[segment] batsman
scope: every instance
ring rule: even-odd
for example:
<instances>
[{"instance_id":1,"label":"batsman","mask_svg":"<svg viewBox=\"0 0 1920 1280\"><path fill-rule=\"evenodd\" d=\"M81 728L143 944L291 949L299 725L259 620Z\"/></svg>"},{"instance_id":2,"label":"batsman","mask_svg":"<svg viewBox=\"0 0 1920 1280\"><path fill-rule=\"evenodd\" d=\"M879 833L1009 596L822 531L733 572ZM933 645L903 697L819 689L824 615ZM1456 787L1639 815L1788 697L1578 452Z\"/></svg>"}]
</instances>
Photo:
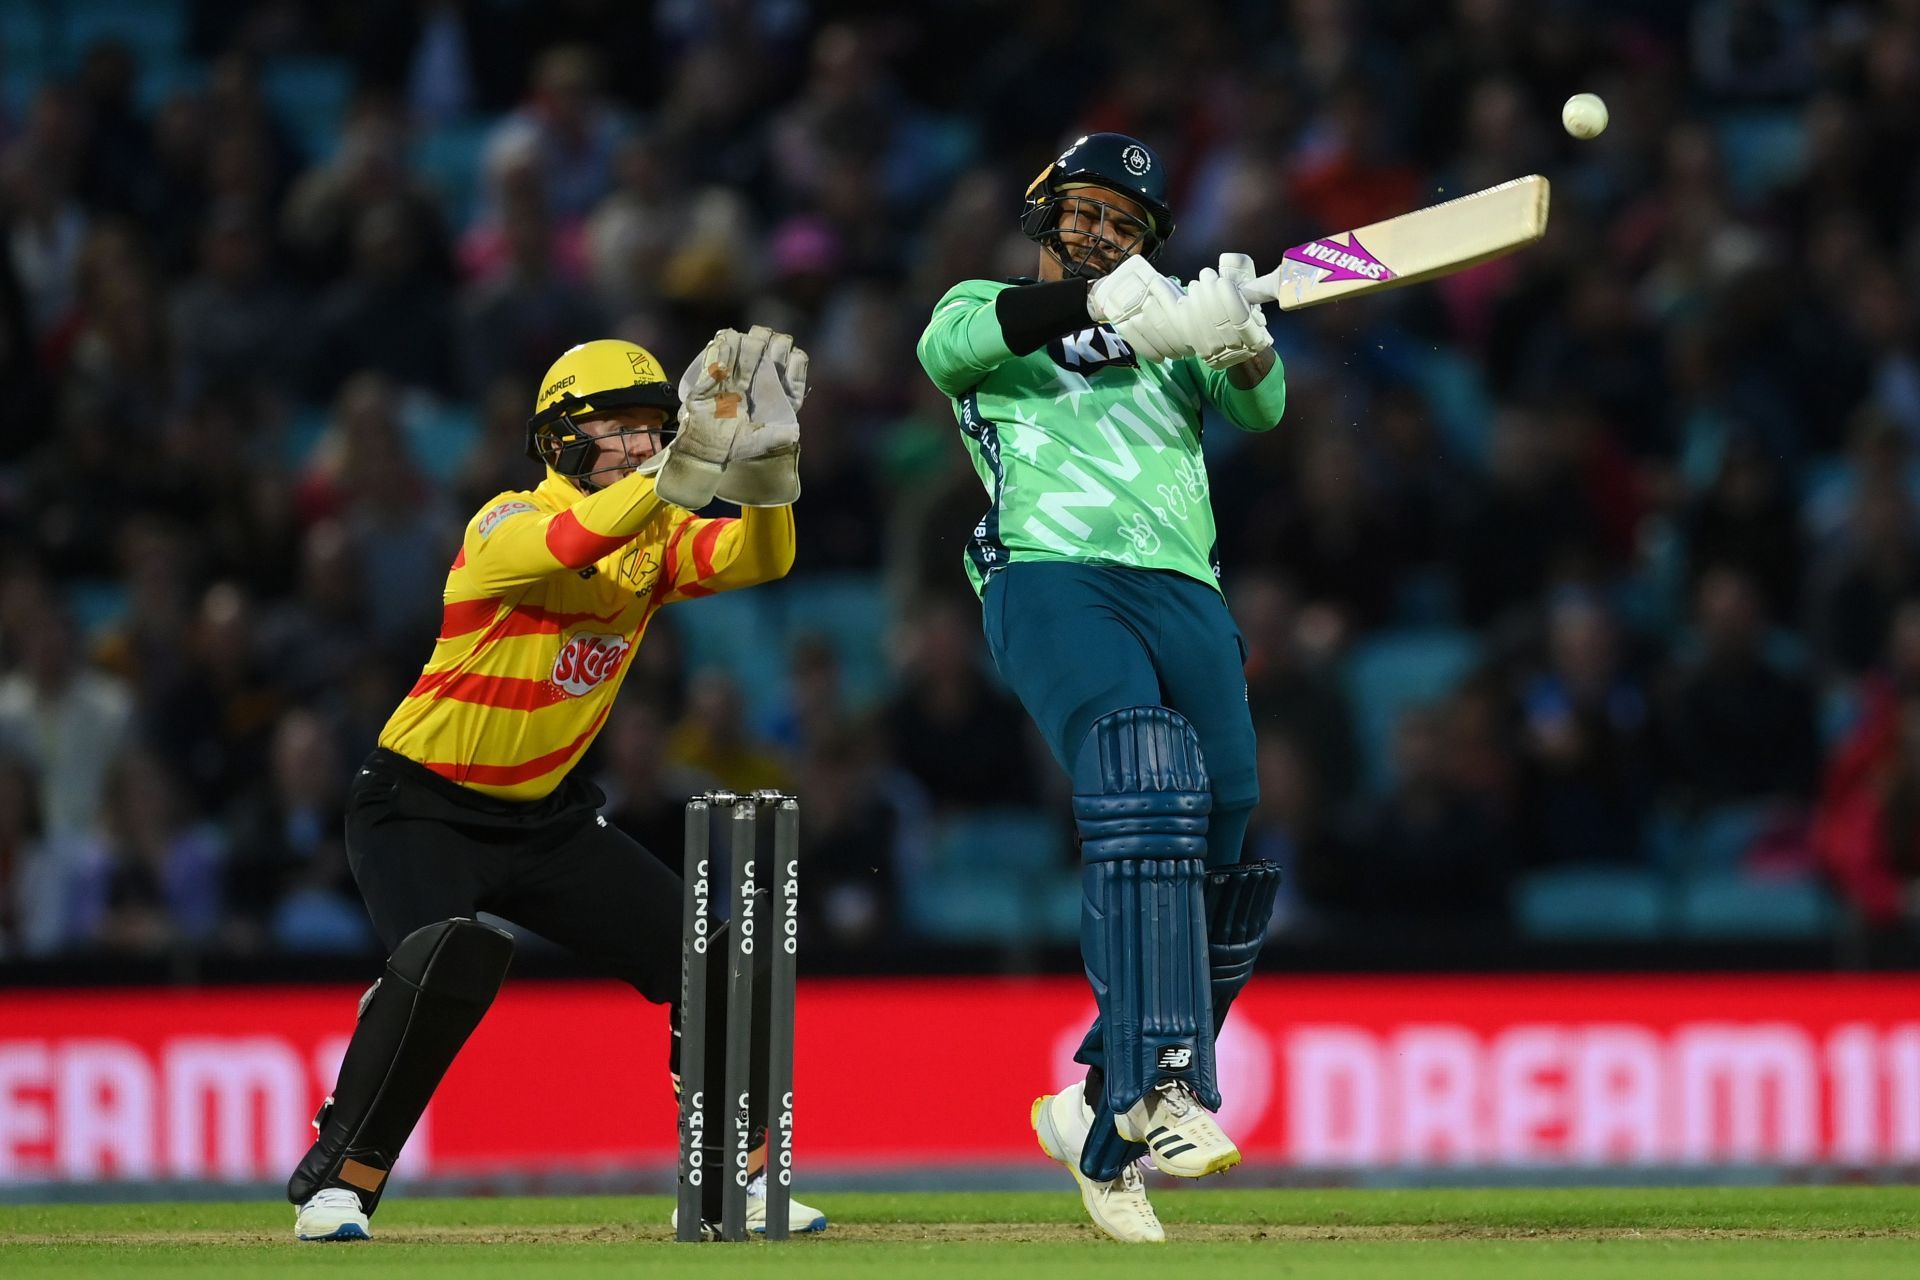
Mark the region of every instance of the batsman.
<instances>
[{"instance_id":1,"label":"batsman","mask_svg":"<svg viewBox=\"0 0 1920 1280\"><path fill-rule=\"evenodd\" d=\"M565 351L544 377L528 427L528 454L546 470L537 488L499 494L469 521L445 583L442 631L421 676L389 720L349 790L345 836L350 866L389 957L382 977L365 996L332 1093L315 1119L317 1139L287 1184L302 1241L363 1240L402 1149L448 1067L499 991L515 946L510 935L475 918L484 911L536 930L663 1005L676 1000L681 973L681 881L674 871L597 813L605 796L574 768L603 725L655 611L670 604L781 578L793 562L799 410L806 393L807 357L786 334L721 330L674 387L651 352L626 341L596 340ZM723 1046L709 1047L706 1097L721 1099ZM822 1230L825 1216L794 1201L790 1230ZM708 1117L708 1167L721 1168L722 1116ZM748 1193L748 1226L765 1230L764 1181ZM738 519L694 516L717 496L741 507ZM703 1219L718 1222L721 1178L707 1179ZM755 1099L755 1125L765 1127L766 1099ZM526 1097L501 1097L500 1108L526 1105ZM669 1067L679 1083L677 1038Z\"/></svg>"},{"instance_id":2,"label":"batsman","mask_svg":"<svg viewBox=\"0 0 1920 1280\"><path fill-rule=\"evenodd\" d=\"M1230 253L1184 288L1152 265L1175 229L1162 160L1140 140L1100 132L1076 140L1028 186L1020 226L1039 246L1037 279L960 282L940 300L917 346L924 370L947 397L990 504L966 545L966 570L980 597L991 656L1071 777L1083 881L1081 952L1099 1011L1076 1056L1087 1078L1034 1103L1030 1119L1045 1152L1071 1169L1096 1226L1122 1242L1164 1240L1137 1165L1143 1155L1165 1174L1198 1178L1236 1165L1241 1155L1211 1114L1221 1106L1213 1044L1233 999L1248 979L1272 912L1279 868L1265 861L1241 862L1242 841L1257 798L1254 732L1247 703L1242 638L1224 602L1201 438L1203 406L1213 404L1238 428L1261 433L1277 425L1285 405L1285 381L1261 312L1240 290L1255 274L1248 258Z\"/></svg>"}]
</instances>

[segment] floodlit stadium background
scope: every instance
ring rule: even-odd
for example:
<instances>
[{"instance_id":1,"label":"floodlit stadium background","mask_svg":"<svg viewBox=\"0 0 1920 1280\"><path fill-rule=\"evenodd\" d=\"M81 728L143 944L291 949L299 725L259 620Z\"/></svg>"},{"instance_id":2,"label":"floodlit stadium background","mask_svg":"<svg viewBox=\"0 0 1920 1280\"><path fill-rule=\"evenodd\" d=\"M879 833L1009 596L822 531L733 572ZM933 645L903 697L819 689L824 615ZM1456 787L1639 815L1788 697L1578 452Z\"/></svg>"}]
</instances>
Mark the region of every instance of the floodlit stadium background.
<instances>
[{"instance_id":1,"label":"floodlit stadium background","mask_svg":"<svg viewBox=\"0 0 1920 1280\"><path fill-rule=\"evenodd\" d=\"M1025 1127L1029 1097L1058 1083L1091 1001L1073 975L1077 891L1060 778L988 668L959 556L986 501L911 343L951 282L1032 269L1015 224L1020 190L1078 132L1117 128L1152 141L1175 169L1175 273L1237 249L1269 267L1283 246L1538 171L1555 183L1550 237L1526 254L1425 288L1273 320L1291 405L1272 437L1207 433L1229 599L1246 634L1263 792L1251 848L1290 869L1263 970L1223 1051L1254 1178L1897 1176L1920 1165L1920 457L1920 5L1745 0L994 3L0 0L0 1195L70 1194L71 1184L281 1180L379 959L338 843L344 782L429 649L459 524L496 492L532 481L519 442L541 370L570 342L618 333L678 368L719 324L773 323L813 351L797 568L777 587L676 606L654 626L590 767L635 835L672 851L685 795L712 784L793 786L806 800L799 1155L839 1177L1013 1181L1046 1174ZM412 1172L466 1186L660 1185L672 1144L660 1014L528 938L508 992L429 1113ZM1579 89L1608 99L1610 131L1579 145L1558 130L1558 103ZM978 1131L941 1134L911 1103L986 1089ZM863 1117L877 1080L910 1080L897 1117Z\"/></svg>"}]
</instances>

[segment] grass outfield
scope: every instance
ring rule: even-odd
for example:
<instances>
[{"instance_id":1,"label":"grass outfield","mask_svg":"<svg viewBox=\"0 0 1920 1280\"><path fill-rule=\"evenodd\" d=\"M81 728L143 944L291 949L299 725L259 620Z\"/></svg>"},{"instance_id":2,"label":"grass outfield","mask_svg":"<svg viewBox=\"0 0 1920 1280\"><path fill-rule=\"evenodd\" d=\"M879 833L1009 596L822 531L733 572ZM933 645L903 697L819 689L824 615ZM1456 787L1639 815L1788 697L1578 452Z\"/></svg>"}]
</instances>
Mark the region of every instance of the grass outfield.
<instances>
[{"instance_id":1,"label":"grass outfield","mask_svg":"<svg viewBox=\"0 0 1920 1280\"><path fill-rule=\"evenodd\" d=\"M1549 1276L1554 1280L1720 1276L1752 1280L1835 1280L1920 1275L1920 1188L1852 1187L1650 1190L1263 1191L1165 1188L1154 1193L1171 1241L1165 1248L1125 1247L1104 1240L1087 1224L1073 1193L810 1195L833 1219L828 1233L782 1245L676 1246L664 1224L671 1204L664 1196L390 1201L375 1222L375 1242L302 1246L291 1239L291 1210L282 1204L217 1203L0 1207L0 1276L14 1278L176 1274L216 1277L362 1273L384 1277L561 1277L633 1274L810 1277L981 1276L1062 1280L1188 1274L1463 1280Z\"/></svg>"}]
</instances>

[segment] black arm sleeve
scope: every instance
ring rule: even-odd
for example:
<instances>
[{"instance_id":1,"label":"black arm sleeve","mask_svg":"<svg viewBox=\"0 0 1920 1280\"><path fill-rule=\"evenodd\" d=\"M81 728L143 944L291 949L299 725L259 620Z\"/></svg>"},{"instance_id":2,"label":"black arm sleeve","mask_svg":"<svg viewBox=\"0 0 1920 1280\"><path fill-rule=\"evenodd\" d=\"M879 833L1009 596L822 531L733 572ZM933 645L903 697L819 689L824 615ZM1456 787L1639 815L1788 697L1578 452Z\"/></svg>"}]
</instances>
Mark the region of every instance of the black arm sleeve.
<instances>
[{"instance_id":1,"label":"black arm sleeve","mask_svg":"<svg viewBox=\"0 0 1920 1280\"><path fill-rule=\"evenodd\" d=\"M1004 290L995 298L995 309L1005 343L1013 355L1024 355L1037 350L1051 339L1079 331L1091 324L1087 309L1087 296L1090 283L1087 279L1018 285Z\"/></svg>"}]
</instances>

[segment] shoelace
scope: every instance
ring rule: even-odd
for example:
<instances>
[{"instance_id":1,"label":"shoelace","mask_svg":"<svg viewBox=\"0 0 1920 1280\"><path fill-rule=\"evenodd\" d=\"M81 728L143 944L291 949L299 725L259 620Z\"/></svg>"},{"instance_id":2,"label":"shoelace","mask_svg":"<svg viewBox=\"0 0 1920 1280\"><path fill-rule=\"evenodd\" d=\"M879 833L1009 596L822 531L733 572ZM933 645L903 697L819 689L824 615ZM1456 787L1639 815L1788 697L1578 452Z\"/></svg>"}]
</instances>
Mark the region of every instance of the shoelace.
<instances>
[{"instance_id":1,"label":"shoelace","mask_svg":"<svg viewBox=\"0 0 1920 1280\"><path fill-rule=\"evenodd\" d=\"M1194 1104L1185 1086L1176 1081L1165 1081L1154 1086L1165 1101L1166 1108L1175 1120L1184 1119L1192 1110Z\"/></svg>"},{"instance_id":2,"label":"shoelace","mask_svg":"<svg viewBox=\"0 0 1920 1280\"><path fill-rule=\"evenodd\" d=\"M329 1206L351 1202L356 1211L361 1205L358 1196L355 1192L342 1188L324 1188L314 1195L310 1203Z\"/></svg>"}]
</instances>

